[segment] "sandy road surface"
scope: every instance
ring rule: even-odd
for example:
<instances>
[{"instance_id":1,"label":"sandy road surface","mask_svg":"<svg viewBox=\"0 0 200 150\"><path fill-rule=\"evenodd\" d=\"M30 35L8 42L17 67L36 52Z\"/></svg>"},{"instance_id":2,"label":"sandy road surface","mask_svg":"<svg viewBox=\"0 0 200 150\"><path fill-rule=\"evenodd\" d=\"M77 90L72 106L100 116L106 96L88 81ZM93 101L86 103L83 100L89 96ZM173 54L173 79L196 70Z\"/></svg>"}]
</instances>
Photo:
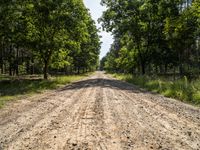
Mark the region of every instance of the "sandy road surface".
<instances>
[{"instance_id":1,"label":"sandy road surface","mask_svg":"<svg viewBox=\"0 0 200 150\"><path fill-rule=\"evenodd\" d=\"M62 89L16 102L9 105L0 111L0 149L21 150L33 149L38 150L49 149L53 150L57 149L76 150L81 149L96 150L129 150L133 149L140 150L150 149L173 150L188 150L192 149L196 150L200 150L200 109L190 106L174 100L165 98L161 96L142 91L131 85L111 78L101 72L97 72L96 74L89 77L82 81L77 82Z\"/></svg>"}]
</instances>

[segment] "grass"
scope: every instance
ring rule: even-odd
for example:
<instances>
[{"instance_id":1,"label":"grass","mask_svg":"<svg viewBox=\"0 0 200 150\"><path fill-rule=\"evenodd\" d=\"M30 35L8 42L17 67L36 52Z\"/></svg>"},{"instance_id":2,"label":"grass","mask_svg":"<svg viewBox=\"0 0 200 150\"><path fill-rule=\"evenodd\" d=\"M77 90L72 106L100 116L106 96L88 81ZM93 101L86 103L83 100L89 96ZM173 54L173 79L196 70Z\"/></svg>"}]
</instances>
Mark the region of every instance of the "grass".
<instances>
[{"instance_id":1,"label":"grass","mask_svg":"<svg viewBox=\"0 0 200 150\"><path fill-rule=\"evenodd\" d=\"M159 93L167 97L169 97L181 100L181 101L192 104L198 106L200 106L200 79L197 79L189 82L187 78L188 77L184 77L175 81L173 81L169 79L161 77L157 77L141 76L135 76L128 74L113 74L114 77L121 80L137 85L140 87L153 92Z\"/></svg>"},{"instance_id":2,"label":"grass","mask_svg":"<svg viewBox=\"0 0 200 150\"><path fill-rule=\"evenodd\" d=\"M8 80L12 78L11 77L7 75L0 75L0 81L4 80Z\"/></svg>"},{"instance_id":3,"label":"grass","mask_svg":"<svg viewBox=\"0 0 200 150\"><path fill-rule=\"evenodd\" d=\"M1 76L0 81L0 108L1 108L9 101L19 99L22 97L32 95L38 93L44 92L46 90L50 90L58 88L70 83L81 79L89 75L90 74L85 74L81 75L77 75L65 76L60 76L52 77L48 80L44 80L43 81L42 76L37 76L31 77L25 76L18 78L10 78L5 76Z\"/></svg>"}]
</instances>

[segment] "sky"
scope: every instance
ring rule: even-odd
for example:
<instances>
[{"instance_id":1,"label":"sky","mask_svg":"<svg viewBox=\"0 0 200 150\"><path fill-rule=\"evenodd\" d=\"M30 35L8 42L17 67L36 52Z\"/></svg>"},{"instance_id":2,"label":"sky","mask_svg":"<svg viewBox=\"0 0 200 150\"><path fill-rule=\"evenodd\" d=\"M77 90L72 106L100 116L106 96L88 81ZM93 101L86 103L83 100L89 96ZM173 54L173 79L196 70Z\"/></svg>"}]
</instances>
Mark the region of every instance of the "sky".
<instances>
[{"instance_id":1,"label":"sky","mask_svg":"<svg viewBox=\"0 0 200 150\"><path fill-rule=\"evenodd\" d=\"M91 15L94 21L95 19L96 23L96 24L98 28L101 28L101 25L97 23L98 17L99 19L102 15L102 13L105 9L106 11L106 8L100 5L100 1L102 0L83 0L85 5L90 11ZM101 48L100 59L104 56L105 56L108 51L109 51L110 47L110 46L113 42L113 38L111 34L111 33L106 32L101 30L101 32L99 33L102 37L101 39L102 43Z\"/></svg>"}]
</instances>

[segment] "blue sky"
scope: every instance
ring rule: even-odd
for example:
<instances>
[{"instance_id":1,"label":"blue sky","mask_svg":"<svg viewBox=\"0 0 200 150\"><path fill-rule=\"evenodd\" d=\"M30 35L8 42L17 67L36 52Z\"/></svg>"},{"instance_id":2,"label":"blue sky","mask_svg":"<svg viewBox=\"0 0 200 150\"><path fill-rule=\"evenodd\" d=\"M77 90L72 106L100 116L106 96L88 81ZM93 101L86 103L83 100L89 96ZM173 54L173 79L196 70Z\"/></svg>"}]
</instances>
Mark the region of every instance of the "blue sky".
<instances>
[{"instance_id":1,"label":"blue sky","mask_svg":"<svg viewBox=\"0 0 200 150\"><path fill-rule=\"evenodd\" d=\"M100 1L102 0L83 0L86 7L89 9L93 19L94 21L95 19L97 27L100 28L101 26L102 25L98 24L97 19L101 17L102 13L106 8L100 5ZM112 38L111 34L101 30L100 35L102 36L101 41L103 42L101 46L102 46L101 49L100 58L101 58L106 55L106 54L109 50L110 46L113 42L113 38Z\"/></svg>"}]
</instances>

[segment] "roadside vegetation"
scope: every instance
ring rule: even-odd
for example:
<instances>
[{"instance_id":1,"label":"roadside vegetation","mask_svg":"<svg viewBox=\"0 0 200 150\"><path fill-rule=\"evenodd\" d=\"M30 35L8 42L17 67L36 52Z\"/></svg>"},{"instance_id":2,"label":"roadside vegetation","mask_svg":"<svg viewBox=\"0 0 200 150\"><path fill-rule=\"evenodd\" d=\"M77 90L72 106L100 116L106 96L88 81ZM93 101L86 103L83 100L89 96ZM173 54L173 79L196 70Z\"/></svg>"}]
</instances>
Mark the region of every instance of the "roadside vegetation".
<instances>
[{"instance_id":1,"label":"roadside vegetation","mask_svg":"<svg viewBox=\"0 0 200 150\"><path fill-rule=\"evenodd\" d=\"M20 97L50 89L54 89L58 87L82 78L86 73L94 71L98 66L99 62L100 44L101 46L100 37L98 34L99 31L96 26L94 21L91 16L88 9L84 5L83 0L61 0L57 1L47 0L37 0L39 1L31 0L27 1L21 0L16 1L10 0L5 1L0 1L0 80L0 108L7 101Z\"/></svg>"},{"instance_id":2,"label":"roadside vegetation","mask_svg":"<svg viewBox=\"0 0 200 150\"><path fill-rule=\"evenodd\" d=\"M156 1L152 0L135 1L125 0L102 0L102 5L107 7L99 21L101 22L104 29L111 32L114 36L114 41L108 53L101 61L101 70L105 70L113 73L117 73L115 76L129 82L136 84L149 90L157 92L169 97L175 98L195 104L199 104L200 98L200 90L199 86L200 80L200 15L200 5L199 0L177 0L173 1L159 0Z\"/></svg>"},{"instance_id":3,"label":"roadside vegetation","mask_svg":"<svg viewBox=\"0 0 200 150\"><path fill-rule=\"evenodd\" d=\"M200 81L199 79L197 80L188 81L187 77L186 76L180 79L174 80L165 77L151 76L153 77L147 76L136 76L129 74L120 74L114 73L116 74L112 74L115 78L131 83L140 87L140 88L144 88L147 90L154 92L159 93L167 97L178 99L184 102L190 103L195 105L200 106Z\"/></svg>"},{"instance_id":4,"label":"roadside vegetation","mask_svg":"<svg viewBox=\"0 0 200 150\"><path fill-rule=\"evenodd\" d=\"M57 88L65 86L67 84L80 80L85 77L91 74L92 73L86 73L88 74L72 75L68 76L64 75L54 76L50 77L49 80L43 80L43 79L42 75L22 76L20 78L18 77L13 77L11 80L8 76L5 80L5 76L4 75L4 80L0 80L0 108L9 101L19 99L25 97L30 96L34 94L38 94L44 92L48 90L52 90Z\"/></svg>"}]
</instances>

